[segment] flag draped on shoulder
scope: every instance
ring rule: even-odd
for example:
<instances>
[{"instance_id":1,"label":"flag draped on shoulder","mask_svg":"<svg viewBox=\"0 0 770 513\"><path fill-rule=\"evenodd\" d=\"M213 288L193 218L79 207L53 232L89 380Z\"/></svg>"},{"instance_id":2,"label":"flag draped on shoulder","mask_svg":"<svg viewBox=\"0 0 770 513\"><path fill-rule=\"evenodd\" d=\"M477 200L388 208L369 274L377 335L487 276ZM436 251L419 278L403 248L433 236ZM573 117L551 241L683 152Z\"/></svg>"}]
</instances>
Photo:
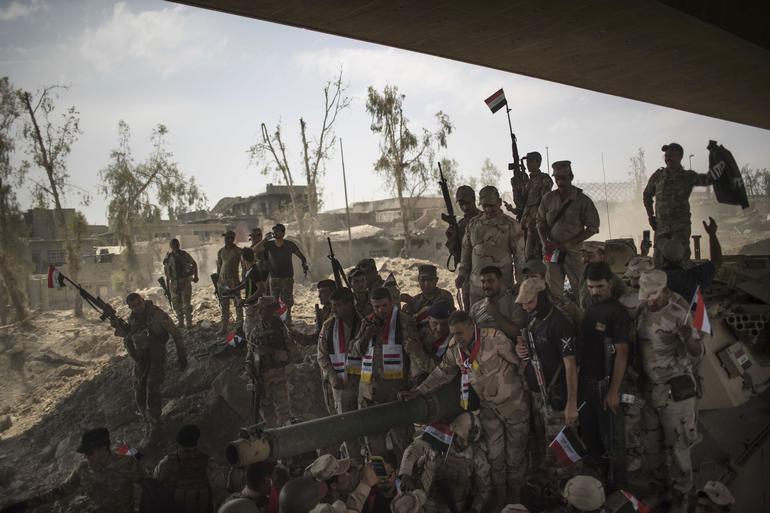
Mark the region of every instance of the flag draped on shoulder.
<instances>
[{"instance_id":1,"label":"flag draped on shoulder","mask_svg":"<svg viewBox=\"0 0 770 513\"><path fill-rule=\"evenodd\" d=\"M714 192L718 202L733 205L739 205L744 209L748 208L749 204L747 194L740 169L730 151L723 146L712 140L707 147L709 151L709 170L708 174L713 181Z\"/></svg>"},{"instance_id":2,"label":"flag draped on shoulder","mask_svg":"<svg viewBox=\"0 0 770 513\"><path fill-rule=\"evenodd\" d=\"M691 304L691 309L694 327L702 333L712 334L712 330L701 288L698 286L692 299Z\"/></svg>"},{"instance_id":3,"label":"flag draped on shoulder","mask_svg":"<svg viewBox=\"0 0 770 513\"><path fill-rule=\"evenodd\" d=\"M48 273L47 284L48 288L61 288L65 286L64 279L64 275L57 269L51 265L49 268Z\"/></svg>"},{"instance_id":4,"label":"flag draped on shoulder","mask_svg":"<svg viewBox=\"0 0 770 513\"><path fill-rule=\"evenodd\" d=\"M573 426L565 426L556 436L549 446L558 461L565 466L570 465L584 458L587 453L587 449L583 441L581 440Z\"/></svg>"},{"instance_id":5,"label":"flag draped on shoulder","mask_svg":"<svg viewBox=\"0 0 770 513\"><path fill-rule=\"evenodd\" d=\"M503 89L502 88L496 92L485 100L485 102L490 109L492 113L494 113L501 109L503 106L507 105L507 103Z\"/></svg>"}]
</instances>

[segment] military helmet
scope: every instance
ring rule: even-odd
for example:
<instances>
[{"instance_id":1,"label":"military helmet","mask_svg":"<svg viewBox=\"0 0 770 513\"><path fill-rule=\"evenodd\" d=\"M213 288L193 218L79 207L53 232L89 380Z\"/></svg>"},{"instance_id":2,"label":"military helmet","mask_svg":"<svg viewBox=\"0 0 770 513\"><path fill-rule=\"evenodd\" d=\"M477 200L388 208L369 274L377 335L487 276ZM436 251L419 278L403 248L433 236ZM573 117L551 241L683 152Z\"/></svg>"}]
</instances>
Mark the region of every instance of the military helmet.
<instances>
[{"instance_id":1,"label":"military helmet","mask_svg":"<svg viewBox=\"0 0 770 513\"><path fill-rule=\"evenodd\" d=\"M259 509L253 501L247 498L239 497L227 501L222 504L217 511L217 513L259 513Z\"/></svg>"},{"instance_id":2,"label":"military helmet","mask_svg":"<svg viewBox=\"0 0 770 513\"><path fill-rule=\"evenodd\" d=\"M602 483L597 479L591 476L585 475L579 475L570 479L566 484L563 491L563 495L567 503L580 511L592 511L597 510L602 507L606 499L604 489Z\"/></svg>"}]
</instances>

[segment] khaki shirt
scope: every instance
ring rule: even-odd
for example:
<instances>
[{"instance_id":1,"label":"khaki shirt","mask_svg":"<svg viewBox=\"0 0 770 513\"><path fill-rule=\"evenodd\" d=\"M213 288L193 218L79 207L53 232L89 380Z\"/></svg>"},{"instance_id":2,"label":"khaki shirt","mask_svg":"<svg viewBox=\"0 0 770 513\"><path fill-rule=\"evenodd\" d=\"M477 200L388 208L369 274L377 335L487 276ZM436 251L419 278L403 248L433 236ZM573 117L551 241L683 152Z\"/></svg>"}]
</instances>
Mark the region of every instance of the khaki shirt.
<instances>
[{"instance_id":1,"label":"khaki shirt","mask_svg":"<svg viewBox=\"0 0 770 513\"><path fill-rule=\"evenodd\" d=\"M521 377L518 373L520 362L514 351L514 346L510 339L501 331L485 327L482 331L481 348L477 356L478 368L470 368L469 373L470 384L482 402L482 407L492 407L504 417L509 419L521 415L528 415L528 406ZM416 390L422 394L429 393L450 382L459 374L463 363L459 346L453 338L442 361ZM460 388L458 384L458 402L460 399Z\"/></svg>"},{"instance_id":2,"label":"khaki shirt","mask_svg":"<svg viewBox=\"0 0 770 513\"><path fill-rule=\"evenodd\" d=\"M321 328L317 342L317 361L321 371L323 379L327 381L332 385L336 384L336 375L330 357L330 350L328 341L331 331L335 325L336 316L332 315L326 319ZM352 349L353 342L356 334L353 327L343 322L343 330L347 346L345 351L350 352ZM352 376L348 375L348 380L350 383Z\"/></svg>"},{"instance_id":3,"label":"khaki shirt","mask_svg":"<svg viewBox=\"0 0 770 513\"><path fill-rule=\"evenodd\" d=\"M222 283L230 288L235 288L240 282L240 262L241 254L240 249L236 244L231 247L225 246L221 247L217 254L217 271L220 277L220 283Z\"/></svg>"},{"instance_id":4,"label":"khaki shirt","mask_svg":"<svg viewBox=\"0 0 770 513\"><path fill-rule=\"evenodd\" d=\"M656 216L659 230L680 225L689 226L691 221L689 198L694 186L707 186L713 183L708 174L701 174L691 170L660 168L653 173L650 177L643 193L643 201L648 214L653 213L653 199L654 201L654 212Z\"/></svg>"},{"instance_id":5,"label":"khaki shirt","mask_svg":"<svg viewBox=\"0 0 770 513\"><path fill-rule=\"evenodd\" d=\"M520 270L524 265L526 256L524 235L520 224L514 219L500 212L496 216L490 219L483 215L472 218L469 222L464 236L461 263L458 267L458 273L466 277L470 276L471 284L481 287L480 271L488 266L497 266L502 272L502 280L505 287L512 288L515 264L516 276L518 282Z\"/></svg>"},{"instance_id":6,"label":"khaki shirt","mask_svg":"<svg viewBox=\"0 0 770 513\"><path fill-rule=\"evenodd\" d=\"M113 513L134 513L134 486L148 477L142 466L134 457L111 454L106 464L91 464L84 460L72 474L63 488L68 489L74 489L81 488L90 501L102 511Z\"/></svg>"},{"instance_id":7,"label":"khaki shirt","mask_svg":"<svg viewBox=\"0 0 770 513\"><path fill-rule=\"evenodd\" d=\"M555 242L566 242L585 230L593 235L599 232L600 220L597 210L592 200L577 187L571 186L568 194L564 199L558 189L547 193L543 198L538 210L537 219L538 230L544 233ZM573 201L554 225L553 220L561 209L563 204L570 200ZM574 243L569 249L578 250L581 243Z\"/></svg>"},{"instance_id":8,"label":"khaki shirt","mask_svg":"<svg viewBox=\"0 0 770 513\"><path fill-rule=\"evenodd\" d=\"M501 291L494 299L501 315L514 323L520 328L525 327L527 323L527 313L522 309L521 305L516 303L514 295L506 291ZM469 314L476 324L481 328L493 328L500 329L494 319L487 311L487 307L489 303L489 298L485 298L473 304L470 309Z\"/></svg>"},{"instance_id":9,"label":"khaki shirt","mask_svg":"<svg viewBox=\"0 0 770 513\"><path fill-rule=\"evenodd\" d=\"M553 181L550 176L546 173L539 171L530 173L527 185L526 204L523 210L521 224L528 227L535 225L537 220L537 214L539 206L543 198L553 188Z\"/></svg>"}]
</instances>

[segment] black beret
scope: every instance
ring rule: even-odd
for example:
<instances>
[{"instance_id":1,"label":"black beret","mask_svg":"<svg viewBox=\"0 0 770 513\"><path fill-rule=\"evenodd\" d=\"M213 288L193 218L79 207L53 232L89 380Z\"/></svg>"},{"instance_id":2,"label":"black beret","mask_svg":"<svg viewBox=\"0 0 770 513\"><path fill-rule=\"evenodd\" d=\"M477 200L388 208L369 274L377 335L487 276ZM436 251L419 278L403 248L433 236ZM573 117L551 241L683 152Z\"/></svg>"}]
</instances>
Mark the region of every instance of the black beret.
<instances>
[{"instance_id":1,"label":"black beret","mask_svg":"<svg viewBox=\"0 0 770 513\"><path fill-rule=\"evenodd\" d=\"M317 284L317 289L325 288L329 288L333 290L336 289L336 283L334 280L328 279L323 279L325 280L320 280Z\"/></svg>"},{"instance_id":2,"label":"black beret","mask_svg":"<svg viewBox=\"0 0 770 513\"><path fill-rule=\"evenodd\" d=\"M197 446L200 435L200 429L195 424L189 424L184 426L178 431L176 440L179 445L183 447L191 448Z\"/></svg>"},{"instance_id":3,"label":"black beret","mask_svg":"<svg viewBox=\"0 0 770 513\"><path fill-rule=\"evenodd\" d=\"M82 435L80 444L76 450L79 453L87 453L94 449L97 449L103 447L109 447L110 443L109 429L102 427L101 428L97 428L87 431Z\"/></svg>"},{"instance_id":4,"label":"black beret","mask_svg":"<svg viewBox=\"0 0 770 513\"><path fill-rule=\"evenodd\" d=\"M448 319L450 315L454 310L453 306L450 302L446 301L439 301L429 306L428 311L428 316L437 319Z\"/></svg>"}]
</instances>

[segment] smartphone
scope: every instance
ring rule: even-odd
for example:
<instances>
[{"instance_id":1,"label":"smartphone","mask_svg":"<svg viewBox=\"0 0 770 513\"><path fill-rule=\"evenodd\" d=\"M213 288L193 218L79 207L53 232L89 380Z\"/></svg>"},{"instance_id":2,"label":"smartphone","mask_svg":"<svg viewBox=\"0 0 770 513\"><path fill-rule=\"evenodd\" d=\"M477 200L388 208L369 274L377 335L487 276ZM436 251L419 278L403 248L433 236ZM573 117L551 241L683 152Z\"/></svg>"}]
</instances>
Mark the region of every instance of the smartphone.
<instances>
[{"instance_id":1,"label":"smartphone","mask_svg":"<svg viewBox=\"0 0 770 513\"><path fill-rule=\"evenodd\" d=\"M383 457L379 456L370 456L369 460L375 473L378 477L380 485L384 485L387 484L388 478L388 474Z\"/></svg>"}]
</instances>

